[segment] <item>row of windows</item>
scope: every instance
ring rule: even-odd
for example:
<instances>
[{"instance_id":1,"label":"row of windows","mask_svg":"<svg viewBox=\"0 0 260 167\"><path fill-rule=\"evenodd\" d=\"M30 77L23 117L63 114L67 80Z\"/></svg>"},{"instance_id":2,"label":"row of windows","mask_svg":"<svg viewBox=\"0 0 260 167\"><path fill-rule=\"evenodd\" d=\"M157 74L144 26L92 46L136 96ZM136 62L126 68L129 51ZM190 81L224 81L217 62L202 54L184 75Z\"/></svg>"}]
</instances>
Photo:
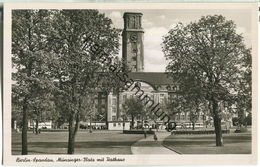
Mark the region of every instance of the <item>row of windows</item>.
<instances>
[{"instance_id":1,"label":"row of windows","mask_svg":"<svg viewBox=\"0 0 260 167\"><path fill-rule=\"evenodd\" d=\"M189 120L190 118L190 116L188 115L177 115L175 118L175 120ZM204 120L205 119L204 115L200 115L198 118L198 120ZM112 121L116 121L117 119L117 118L114 114L112 117ZM139 117L137 117L137 120L141 118Z\"/></svg>"},{"instance_id":2,"label":"row of windows","mask_svg":"<svg viewBox=\"0 0 260 167\"><path fill-rule=\"evenodd\" d=\"M123 95L123 101L126 101L127 98L131 98L134 97L134 94L130 94L132 95ZM165 95L166 94L160 94L158 98L160 99L160 103L163 99L164 101ZM155 96L157 95L151 94L147 94L148 96L149 97L153 100L155 100ZM116 100L114 97L113 100L112 104L116 104Z\"/></svg>"},{"instance_id":3,"label":"row of windows","mask_svg":"<svg viewBox=\"0 0 260 167\"><path fill-rule=\"evenodd\" d=\"M117 99L116 98L112 98L112 113L115 113L113 114L117 113ZM113 119L113 118L112 117L112 119Z\"/></svg>"},{"instance_id":4,"label":"row of windows","mask_svg":"<svg viewBox=\"0 0 260 167\"><path fill-rule=\"evenodd\" d=\"M121 124L120 122L116 123L113 123L113 128L114 126L115 128L117 123L119 127L120 126L123 125L124 127L124 123Z\"/></svg>"},{"instance_id":5,"label":"row of windows","mask_svg":"<svg viewBox=\"0 0 260 167\"><path fill-rule=\"evenodd\" d=\"M116 116L112 116L112 121L116 121L117 119L116 120L117 117Z\"/></svg>"},{"instance_id":6,"label":"row of windows","mask_svg":"<svg viewBox=\"0 0 260 167\"><path fill-rule=\"evenodd\" d=\"M176 116L175 119L176 120L189 120L190 118L190 116L188 115L184 116L186 115L178 115L180 116ZM198 120L202 120L205 119L204 115L200 115L198 118Z\"/></svg>"}]
</instances>

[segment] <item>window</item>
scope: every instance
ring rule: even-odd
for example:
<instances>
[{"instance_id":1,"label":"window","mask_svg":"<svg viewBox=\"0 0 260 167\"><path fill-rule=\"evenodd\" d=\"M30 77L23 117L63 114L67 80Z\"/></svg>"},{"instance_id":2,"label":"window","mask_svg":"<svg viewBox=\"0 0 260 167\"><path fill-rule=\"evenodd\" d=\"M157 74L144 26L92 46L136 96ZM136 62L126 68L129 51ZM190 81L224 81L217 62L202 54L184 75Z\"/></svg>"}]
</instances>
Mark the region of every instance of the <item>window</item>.
<instances>
[{"instance_id":1,"label":"window","mask_svg":"<svg viewBox=\"0 0 260 167\"><path fill-rule=\"evenodd\" d=\"M148 103L148 100L151 100L149 99L150 97L148 94L148 98L144 98L142 99L144 104ZM150 104L150 103L149 102L149 104Z\"/></svg>"},{"instance_id":2,"label":"window","mask_svg":"<svg viewBox=\"0 0 260 167\"><path fill-rule=\"evenodd\" d=\"M141 87L141 83L140 82L136 82L136 85L139 87Z\"/></svg>"},{"instance_id":3,"label":"window","mask_svg":"<svg viewBox=\"0 0 260 167\"><path fill-rule=\"evenodd\" d=\"M177 114L176 116L176 120L180 120L180 114Z\"/></svg>"},{"instance_id":4,"label":"window","mask_svg":"<svg viewBox=\"0 0 260 167\"><path fill-rule=\"evenodd\" d=\"M127 98L127 96L125 95L123 95L123 101L125 102Z\"/></svg>"},{"instance_id":5,"label":"window","mask_svg":"<svg viewBox=\"0 0 260 167\"><path fill-rule=\"evenodd\" d=\"M187 118L185 119L190 120L190 116L187 112L186 117Z\"/></svg>"},{"instance_id":6,"label":"window","mask_svg":"<svg viewBox=\"0 0 260 167\"><path fill-rule=\"evenodd\" d=\"M151 94L150 96L153 101L154 101L155 97L154 94Z\"/></svg>"},{"instance_id":7,"label":"window","mask_svg":"<svg viewBox=\"0 0 260 167\"><path fill-rule=\"evenodd\" d=\"M160 98L159 102L161 105L164 101L163 100L165 99L161 98Z\"/></svg>"},{"instance_id":8,"label":"window","mask_svg":"<svg viewBox=\"0 0 260 167\"><path fill-rule=\"evenodd\" d=\"M116 116L112 116L112 121L116 121Z\"/></svg>"},{"instance_id":9,"label":"window","mask_svg":"<svg viewBox=\"0 0 260 167\"><path fill-rule=\"evenodd\" d=\"M113 98L112 101L112 105L116 105L116 98Z\"/></svg>"},{"instance_id":10,"label":"window","mask_svg":"<svg viewBox=\"0 0 260 167\"><path fill-rule=\"evenodd\" d=\"M112 113L116 113L117 111L117 109L114 105L112 108Z\"/></svg>"}]
</instances>

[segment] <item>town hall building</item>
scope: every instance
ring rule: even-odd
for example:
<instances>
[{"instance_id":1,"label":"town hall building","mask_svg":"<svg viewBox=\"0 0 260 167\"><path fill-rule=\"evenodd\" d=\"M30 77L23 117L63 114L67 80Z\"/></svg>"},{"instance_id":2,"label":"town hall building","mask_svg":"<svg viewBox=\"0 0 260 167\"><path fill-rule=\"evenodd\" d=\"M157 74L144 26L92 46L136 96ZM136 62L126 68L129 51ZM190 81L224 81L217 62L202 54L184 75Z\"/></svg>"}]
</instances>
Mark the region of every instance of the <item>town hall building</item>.
<instances>
[{"instance_id":1,"label":"town hall building","mask_svg":"<svg viewBox=\"0 0 260 167\"><path fill-rule=\"evenodd\" d=\"M132 13L126 12L123 17L124 21L124 28L122 34L122 60L124 67L129 69L131 73L128 73L129 78L133 79L147 95L149 95L155 103L163 104L165 100L171 99L171 97L177 95L174 93L177 87L177 86L172 79L168 77L166 73L162 72L144 72L144 31L142 27L142 13ZM128 125L130 123L125 120L126 117L122 105L126 99L135 96L135 91L129 90L122 92L118 95L111 93L105 98L107 101L107 113L106 117L108 124L108 129L112 130L116 130L125 128L122 124ZM181 114L177 114L173 121L184 122L184 123L189 122L189 116L184 113L179 113ZM201 123L204 117L202 115L198 121L197 125L201 126ZM149 124L155 125L154 121L148 120ZM163 122L159 120L159 125L162 129ZM138 127L138 118L135 124ZM157 124L158 127L158 121Z\"/></svg>"}]
</instances>

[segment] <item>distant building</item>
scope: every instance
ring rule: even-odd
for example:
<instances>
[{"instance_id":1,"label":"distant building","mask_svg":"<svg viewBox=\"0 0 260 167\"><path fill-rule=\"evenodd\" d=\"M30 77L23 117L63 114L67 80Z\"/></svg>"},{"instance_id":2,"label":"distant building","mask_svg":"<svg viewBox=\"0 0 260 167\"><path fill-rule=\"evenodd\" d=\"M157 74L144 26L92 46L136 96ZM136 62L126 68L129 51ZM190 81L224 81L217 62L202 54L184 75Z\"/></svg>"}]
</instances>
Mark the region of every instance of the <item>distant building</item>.
<instances>
[{"instance_id":1,"label":"distant building","mask_svg":"<svg viewBox=\"0 0 260 167\"><path fill-rule=\"evenodd\" d=\"M174 99L172 98L176 96L176 90L178 89L178 85L169 77L163 72L144 72L144 50L143 37L144 31L142 27L142 13L124 13L124 27L122 35L122 56L123 68L131 71L128 73L129 79L134 79L134 85L138 84L142 91L152 99L154 103L158 103L162 104L166 98L168 100ZM104 113L104 118L106 118L107 125L109 130L122 130L122 122L125 118L125 114L123 111L122 105L126 99L136 95L138 90L130 88L126 91L118 93L119 95L111 93L107 94L103 93L99 93L96 98L96 101L98 113ZM171 121L177 123L177 128L191 128L192 124L190 118L189 112L181 112L172 117ZM200 112L197 120L194 127L199 127L212 126L213 120L211 120L210 113ZM165 127L162 121L158 118L156 122L149 120L144 120L153 128L157 127L160 129L164 129ZM141 119L137 117L135 124L137 126L145 123L140 123ZM129 122L130 117L126 118ZM137 93L142 93L141 91Z\"/></svg>"},{"instance_id":2,"label":"distant building","mask_svg":"<svg viewBox=\"0 0 260 167\"><path fill-rule=\"evenodd\" d=\"M43 122L39 122L38 125L38 129L52 129L52 121L47 121ZM28 123L28 127L32 129L36 127L36 122L32 120L31 119Z\"/></svg>"},{"instance_id":3,"label":"distant building","mask_svg":"<svg viewBox=\"0 0 260 167\"><path fill-rule=\"evenodd\" d=\"M108 130L130 130L130 121L108 121Z\"/></svg>"}]
</instances>

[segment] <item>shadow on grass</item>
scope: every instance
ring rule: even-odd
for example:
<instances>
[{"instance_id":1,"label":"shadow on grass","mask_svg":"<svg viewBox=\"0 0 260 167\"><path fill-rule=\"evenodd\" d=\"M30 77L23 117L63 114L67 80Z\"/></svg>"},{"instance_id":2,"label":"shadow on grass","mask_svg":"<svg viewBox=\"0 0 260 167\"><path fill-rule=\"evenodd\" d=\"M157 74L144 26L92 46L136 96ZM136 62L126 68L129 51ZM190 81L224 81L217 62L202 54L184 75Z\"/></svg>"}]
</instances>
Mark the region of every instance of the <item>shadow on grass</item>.
<instances>
[{"instance_id":1,"label":"shadow on grass","mask_svg":"<svg viewBox=\"0 0 260 167\"><path fill-rule=\"evenodd\" d=\"M86 142L75 142L75 148L85 148L83 147L90 148L109 148L117 146L123 146L125 147L130 146L135 142L129 142L125 141L121 142L105 141L90 141ZM36 147L53 148L66 148L68 144L67 142L31 142L27 144L31 147ZM13 147L19 146L22 144L20 143L13 143Z\"/></svg>"},{"instance_id":2,"label":"shadow on grass","mask_svg":"<svg viewBox=\"0 0 260 167\"><path fill-rule=\"evenodd\" d=\"M197 136L193 135L187 136L182 135L178 136L179 135L173 135L166 138L163 143L167 147L171 149L176 150L181 153L184 154L250 154L251 152L251 141L252 137L251 134L225 134L224 136L223 134L224 146L222 147L216 147L215 142L215 135L207 136Z\"/></svg>"},{"instance_id":3,"label":"shadow on grass","mask_svg":"<svg viewBox=\"0 0 260 167\"><path fill-rule=\"evenodd\" d=\"M106 155L106 151L109 152L109 150L116 153L117 151L123 154L127 154L130 150L131 145L135 142L124 141L120 142L110 141L90 141L86 142L75 142L75 150L83 149L87 149L82 151L88 153L92 154L96 154L94 150L98 149L98 150L102 149L103 150ZM29 154L66 154L67 147L68 143L66 142L29 142L28 145ZM12 151L13 154L19 154L21 151L21 143L13 143L12 146L13 146ZM56 149L61 151L62 152L53 151ZM41 151L45 149L47 151Z\"/></svg>"},{"instance_id":4,"label":"shadow on grass","mask_svg":"<svg viewBox=\"0 0 260 167\"><path fill-rule=\"evenodd\" d=\"M44 152L37 150L28 150L28 153L31 154L48 154L48 153L49 152ZM49 153L50 154L66 154L66 152L63 153L59 152L53 152ZM18 153L22 151L19 149L12 149L12 152L17 152Z\"/></svg>"}]
</instances>

